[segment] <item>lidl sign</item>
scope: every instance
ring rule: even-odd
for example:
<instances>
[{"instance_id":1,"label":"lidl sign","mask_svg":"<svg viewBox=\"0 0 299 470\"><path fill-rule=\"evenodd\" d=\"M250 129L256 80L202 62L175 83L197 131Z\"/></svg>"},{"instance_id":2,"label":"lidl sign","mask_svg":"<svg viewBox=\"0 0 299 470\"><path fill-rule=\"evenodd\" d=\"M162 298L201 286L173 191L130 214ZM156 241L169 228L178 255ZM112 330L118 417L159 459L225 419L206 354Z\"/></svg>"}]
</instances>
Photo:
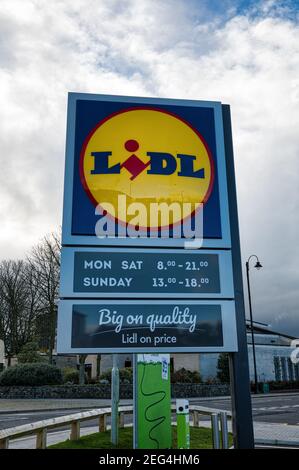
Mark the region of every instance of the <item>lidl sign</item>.
<instances>
[{"instance_id":1,"label":"lidl sign","mask_svg":"<svg viewBox=\"0 0 299 470\"><path fill-rule=\"evenodd\" d=\"M206 143L200 133L189 124L178 116L168 111L147 107L149 108L128 108L115 113L100 121L87 137L82 147L80 158L80 177L86 192L92 203L96 206L103 201L111 202L113 207L118 207L119 202L117 197L119 193L127 195L128 203L142 202L150 213L150 205L154 199L158 201L162 199L170 203L175 202L181 202L183 193L186 200L195 204L207 202L213 186L214 172L213 161ZM182 210L178 214L174 214L174 223L181 222ZM130 223L126 212L118 222ZM184 217L190 216L194 207L190 204L189 212ZM149 227L139 227L143 229Z\"/></svg>"},{"instance_id":2,"label":"lidl sign","mask_svg":"<svg viewBox=\"0 0 299 470\"><path fill-rule=\"evenodd\" d=\"M223 139L221 103L213 102L107 96L71 93L69 97L63 234L63 244L99 245L99 234L109 226L113 232L101 240L101 245L121 245L125 236L127 245L160 246L182 246L187 235L180 227L188 223L191 230L198 215L202 218L203 247L230 248L227 200L226 175ZM163 206L170 208L166 218L162 213ZM127 229L134 230L135 237L128 237ZM162 238L164 229L168 230L167 237Z\"/></svg>"},{"instance_id":3,"label":"lidl sign","mask_svg":"<svg viewBox=\"0 0 299 470\"><path fill-rule=\"evenodd\" d=\"M137 353L204 352L233 352L230 363L233 413L238 422L235 444L236 448L252 448L253 437L242 279L230 114L229 106L216 102L69 93L68 104L65 180L63 212L60 299L58 307L57 352L65 354Z\"/></svg>"},{"instance_id":4,"label":"lidl sign","mask_svg":"<svg viewBox=\"0 0 299 470\"><path fill-rule=\"evenodd\" d=\"M111 96L70 93L68 107L60 292L58 315L58 352L127 352L144 347L164 351L235 351L237 347L236 338L235 304L226 163L224 144L222 105L217 102ZM147 328L154 311L161 321L155 332ZM194 331L191 335L184 322L188 322L193 317ZM143 338L143 332L148 339L146 345L130 338ZM173 312L181 312L183 324ZM113 325L121 319L121 326ZM173 338L171 344L164 338Z\"/></svg>"}]
</instances>

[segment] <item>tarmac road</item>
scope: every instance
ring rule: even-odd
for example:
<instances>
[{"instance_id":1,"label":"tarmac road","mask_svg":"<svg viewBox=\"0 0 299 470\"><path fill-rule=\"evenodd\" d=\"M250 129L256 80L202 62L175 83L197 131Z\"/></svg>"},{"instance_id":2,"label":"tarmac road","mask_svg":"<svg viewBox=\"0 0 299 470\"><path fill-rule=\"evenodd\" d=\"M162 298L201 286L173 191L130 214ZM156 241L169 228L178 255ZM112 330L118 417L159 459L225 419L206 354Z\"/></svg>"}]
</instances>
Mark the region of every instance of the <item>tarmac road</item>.
<instances>
[{"instance_id":1,"label":"tarmac road","mask_svg":"<svg viewBox=\"0 0 299 470\"><path fill-rule=\"evenodd\" d=\"M0 429L4 429L37 421L70 414L90 409L98 408L110 405L109 400L76 400L76 402L64 400L26 400L26 402L21 400L0 400ZM253 417L255 422L274 423L278 423L292 425L299 425L299 393L291 394L267 395L252 396L253 410ZM232 407L229 397L218 398L190 399L191 403L214 408L228 410ZM97 425L97 420L80 423L82 427L86 426ZM121 404L129 404L131 400L121 401ZM75 404L74 408L69 408L68 403ZM60 409L55 408L55 403L59 404ZM47 409L38 409L38 407L43 408ZM128 421L131 418L127 417Z\"/></svg>"},{"instance_id":2,"label":"tarmac road","mask_svg":"<svg viewBox=\"0 0 299 470\"><path fill-rule=\"evenodd\" d=\"M293 425L299 425L299 393L295 393L293 394L266 395L252 396L253 420L257 422L279 423ZM212 399L203 401L199 399L191 402L203 406L227 410L231 409L230 399L221 399Z\"/></svg>"}]
</instances>

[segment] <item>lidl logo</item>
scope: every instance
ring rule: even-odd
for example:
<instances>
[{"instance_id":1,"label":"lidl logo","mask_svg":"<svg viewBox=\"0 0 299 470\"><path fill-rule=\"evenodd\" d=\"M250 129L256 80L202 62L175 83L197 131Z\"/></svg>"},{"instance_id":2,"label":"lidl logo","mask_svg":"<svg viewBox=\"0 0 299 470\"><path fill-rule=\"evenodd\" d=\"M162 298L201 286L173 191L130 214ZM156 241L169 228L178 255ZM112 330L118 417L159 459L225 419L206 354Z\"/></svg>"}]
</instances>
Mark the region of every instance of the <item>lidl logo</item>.
<instances>
[{"instance_id":1,"label":"lidl logo","mask_svg":"<svg viewBox=\"0 0 299 470\"><path fill-rule=\"evenodd\" d=\"M155 203L179 204L190 203L189 213L183 211L179 214L174 214L172 223L179 223L182 217L190 216L194 210L194 204L205 204L209 197L213 186L214 172L212 158L203 137L190 124L174 114L160 109L143 107L123 110L109 116L98 124L87 137L82 148L80 160L80 170L81 180L85 190L95 206L104 203L109 203L117 208L120 195L125 195L129 204L138 202L144 204L148 211L150 204ZM119 222L128 223L127 215L124 215Z\"/></svg>"}]
</instances>

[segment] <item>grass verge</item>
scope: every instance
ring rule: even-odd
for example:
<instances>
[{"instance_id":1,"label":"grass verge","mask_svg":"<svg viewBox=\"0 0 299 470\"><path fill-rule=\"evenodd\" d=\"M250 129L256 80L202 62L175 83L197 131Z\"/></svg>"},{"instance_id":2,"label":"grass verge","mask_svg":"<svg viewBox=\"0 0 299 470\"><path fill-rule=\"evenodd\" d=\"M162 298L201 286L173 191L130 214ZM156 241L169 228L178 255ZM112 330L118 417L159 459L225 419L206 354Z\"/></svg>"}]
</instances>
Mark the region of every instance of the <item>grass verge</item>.
<instances>
[{"instance_id":1,"label":"grass verge","mask_svg":"<svg viewBox=\"0 0 299 470\"><path fill-rule=\"evenodd\" d=\"M100 433L96 433L81 437L80 439L75 441L67 440L48 447L54 449L111 449L115 448L124 449L132 449L133 431L133 427L128 427L119 429L119 444L116 446L112 445L110 441L110 431ZM190 426L190 449L207 449L212 448L212 433L210 428L196 427L197 428ZM177 431L176 426L172 426L172 441L173 443L172 448L177 448ZM232 435L229 433L229 445L232 446Z\"/></svg>"}]
</instances>

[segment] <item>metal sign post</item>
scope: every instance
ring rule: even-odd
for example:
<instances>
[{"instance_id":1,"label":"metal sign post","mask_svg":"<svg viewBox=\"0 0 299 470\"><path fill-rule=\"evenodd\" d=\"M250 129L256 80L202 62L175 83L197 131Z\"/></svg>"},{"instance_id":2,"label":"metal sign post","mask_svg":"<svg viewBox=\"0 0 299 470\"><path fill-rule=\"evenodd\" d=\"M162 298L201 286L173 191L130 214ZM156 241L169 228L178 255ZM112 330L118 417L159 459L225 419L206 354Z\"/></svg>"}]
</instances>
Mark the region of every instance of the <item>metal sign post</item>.
<instances>
[{"instance_id":1,"label":"metal sign post","mask_svg":"<svg viewBox=\"0 0 299 470\"><path fill-rule=\"evenodd\" d=\"M250 386L248 356L243 288L240 245L235 178L230 109L229 105L223 105L223 123L228 179L228 193L230 209L232 247L233 273L235 294L236 320L238 344L238 351L229 355L230 367L230 378L232 403L234 444L235 448L254 448L254 440Z\"/></svg>"},{"instance_id":2,"label":"metal sign post","mask_svg":"<svg viewBox=\"0 0 299 470\"><path fill-rule=\"evenodd\" d=\"M138 448L138 442L137 425L138 421L137 412L137 405L136 407L138 390L137 369L137 354L133 354L133 448L136 449Z\"/></svg>"},{"instance_id":3,"label":"metal sign post","mask_svg":"<svg viewBox=\"0 0 299 470\"><path fill-rule=\"evenodd\" d=\"M113 354L113 367L111 373L111 440L112 444L117 445L118 443L118 438L119 410L118 412L119 402L119 377L118 358L118 354Z\"/></svg>"}]
</instances>

